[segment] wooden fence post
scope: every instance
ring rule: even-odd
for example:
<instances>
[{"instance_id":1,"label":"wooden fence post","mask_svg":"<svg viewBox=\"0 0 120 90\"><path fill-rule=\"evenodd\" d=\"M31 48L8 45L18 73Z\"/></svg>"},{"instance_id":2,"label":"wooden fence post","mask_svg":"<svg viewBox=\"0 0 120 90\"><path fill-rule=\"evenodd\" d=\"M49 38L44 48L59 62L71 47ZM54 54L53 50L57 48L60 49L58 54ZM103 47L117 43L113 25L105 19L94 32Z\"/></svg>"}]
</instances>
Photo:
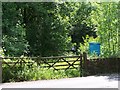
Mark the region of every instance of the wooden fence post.
<instances>
[{"instance_id":1,"label":"wooden fence post","mask_svg":"<svg viewBox=\"0 0 120 90\"><path fill-rule=\"evenodd\" d=\"M80 70L80 77L84 76L83 75L83 65L82 58L82 54L80 54L80 68L79 66Z\"/></svg>"},{"instance_id":2,"label":"wooden fence post","mask_svg":"<svg viewBox=\"0 0 120 90\"><path fill-rule=\"evenodd\" d=\"M83 52L83 66L85 73L87 70L87 53L85 52Z\"/></svg>"}]
</instances>

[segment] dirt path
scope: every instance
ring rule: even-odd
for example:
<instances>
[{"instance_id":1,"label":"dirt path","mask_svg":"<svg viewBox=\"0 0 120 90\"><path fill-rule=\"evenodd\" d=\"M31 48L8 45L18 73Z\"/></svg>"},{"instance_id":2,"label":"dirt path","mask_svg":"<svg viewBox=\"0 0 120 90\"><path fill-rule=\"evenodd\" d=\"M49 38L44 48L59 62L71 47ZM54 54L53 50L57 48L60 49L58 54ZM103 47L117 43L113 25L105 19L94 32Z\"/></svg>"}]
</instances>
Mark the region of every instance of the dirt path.
<instances>
[{"instance_id":1,"label":"dirt path","mask_svg":"<svg viewBox=\"0 0 120 90\"><path fill-rule=\"evenodd\" d=\"M113 75L108 75L96 76L80 77L75 78L71 78L56 80L41 80L37 81L23 82L10 83L6 83L0 84L0 89L3 88L118 88L118 82L120 79L120 77L116 74L111 74Z\"/></svg>"}]
</instances>

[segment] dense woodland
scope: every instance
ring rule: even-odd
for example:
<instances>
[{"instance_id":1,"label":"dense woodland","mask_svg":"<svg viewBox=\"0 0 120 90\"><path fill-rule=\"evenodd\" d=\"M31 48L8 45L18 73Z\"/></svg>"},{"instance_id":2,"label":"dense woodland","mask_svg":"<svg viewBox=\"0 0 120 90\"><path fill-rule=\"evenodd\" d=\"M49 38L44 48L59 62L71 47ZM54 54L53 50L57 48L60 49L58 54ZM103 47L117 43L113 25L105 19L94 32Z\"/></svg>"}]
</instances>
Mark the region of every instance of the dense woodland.
<instances>
[{"instance_id":1,"label":"dense woodland","mask_svg":"<svg viewBox=\"0 0 120 90\"><path fill-rule=\"evenodd\" d=\"M83 2L66 2L62 3L56 2L38 2L35 3L31 2L32 3L24 2L19 3L15 2L5 2L3 3L2 4L2 12L3 10L2 19L2 30L3 36L2 45L3 51L5 56L50 56L65 55L66 52L70 51L73 46L76 48L76 54L80 54L81 52L85 51L89 53L89 49L88 48L89 42L99 42L101 45L101 56L119 56L120 46L120 24L119 26L120 20L120 2L109 2L105 3L105 2L100 3L90 2L87 3Z\"/></svg>"}]
</instances>

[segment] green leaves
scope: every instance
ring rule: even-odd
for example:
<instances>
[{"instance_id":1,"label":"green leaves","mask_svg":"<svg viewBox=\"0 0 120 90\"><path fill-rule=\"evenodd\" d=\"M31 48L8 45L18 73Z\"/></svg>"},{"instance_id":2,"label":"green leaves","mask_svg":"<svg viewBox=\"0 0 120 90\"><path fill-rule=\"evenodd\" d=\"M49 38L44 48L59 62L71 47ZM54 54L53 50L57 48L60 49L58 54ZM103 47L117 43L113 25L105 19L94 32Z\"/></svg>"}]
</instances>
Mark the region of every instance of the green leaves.
<instances>
[{"instance_id":1,"label":"green leaves","mask_svg":"<svg viewBox=\"0 0 120 90\"><path fill-rule=\"evenodd\" d=\"M60 55L64 54L65 49L66 50L70 50L72 45L71 40L73 43L77 43L78 47L80 42L84 43L83 37L84 39L87 35L92 36L96 36L96 32L99 38L100 36L99 42L101 43L102 47L102 53L104 53L108 52L110 54L114 53L113 54L118 52L119 42L118 40L119 36L118 31L119 33L119 4L117 3L112 2L106 3L98 3L92 2L94 3L77 2L73 3L69 2L60 3L52 2L47 3L43 2L35 3L36 2L27 3L29 2L23 3L15 3L11 2L13 3L3 3L3 48L6 55L17 55L19 56L25 54L23 55L32 56L49 56ZM72 35L75 37L74 40L69 36ZM52 53L52 52L56 52L57 53Z\"/></svg>"},{"instance_id":2,"label":"green leaves","mask_svg":"<svg viewBox=\"0 0 120 90\"><path fill-rule=\"evenodd\" d=\"M105 3L105 2L103 3L92 3L93 6L97 7L97 9L91 13L91 18L90 16L92 23L97 25L97 33L100 38L99 41L101 44L101 55L108 57L109 56L118 52L118 44L117 40L118 38L118 34L117 30L118 26L117 22L118 20L118 13L117 15L118 8L117 10L118 3L110 2Z\"/></svg>"},{"instance_id":3,"label":"green leaves","mask_svg":"<svg viewBox=\"0 0 120 90\"><path fill-rule=\"evenodd\" d=\"M39 3L4 3L3 6L4 7L3 10L4 14L3 23L4 24L3 29L4 36L7 35L7 37L4 41L4 51L6 54L7 55L13 55L13 56L20 55L24 54L24 50L26 51L25 55L39 56L49 56L54 55L63 54L63 51L68 48L69 38L67 32L68 34L68 29L69 25L68 24L69 18L67 15L68 12L66 13L63 8L62 5L58 5L57 3L51 2L49 3L41 2ZM22 43L17 46L15 45L18 44L19 42L23 41ZM7 47L7 43L8 41L8 45L11 47ZM56 52L54 53L50 53L51 51ZM69 7L66 6L65 9L65 10ZM10 38L11 41L10 42L8 38ZM9 17L8 14L8 13L10 13ZM11 50L12 52L11 54L10 54ZM57 51L61 51L60 53ZM65 5L67 5L68 4L63 4ZM12 44L15 43L17 43L16 44ZM11 38L13 37L13 39ZM26 47L27 45L27 49ZM19 55L18 54L19 53L20 53ZM11 8L8 8L9 7ZM10 18L11 17L13 18ZM23 48L24 47L26 48ZM13 52L14 51L14 54Z\"/></svg>"},{"instance_id":4,"label":"green leaves","mask_svg":"<svg viewBox=\"0 0 120 90\"><path fill-rule=\"evenodd\" d=\"M26 36L25 29L26 28L23 28L22 22L21 9L18 8L17 4L13 3L3 3L3 15L2 20L3 24L2 29L3 27L3 48L5 55L16 56L20 56L26 52L27 48L28 44L27 46L27 41L25 39L25 34Z\"/></svg>"}]
</instances>

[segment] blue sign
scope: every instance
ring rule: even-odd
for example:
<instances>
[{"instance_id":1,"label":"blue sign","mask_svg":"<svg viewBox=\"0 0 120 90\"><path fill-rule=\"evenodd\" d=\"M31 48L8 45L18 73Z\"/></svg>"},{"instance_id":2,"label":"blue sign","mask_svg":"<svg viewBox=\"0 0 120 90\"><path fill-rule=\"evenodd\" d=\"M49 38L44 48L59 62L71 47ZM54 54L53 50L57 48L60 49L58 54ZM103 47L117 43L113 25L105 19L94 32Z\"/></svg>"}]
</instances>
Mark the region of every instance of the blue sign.
<instances>
[{"instance_id":1,"label":"blue sign","mask_svg":"<svg viewBox=\"0 0 120 90\"><path fill-rule=\"evenodd\" d=\"M100 43L91 42L93 43L89 43L89 48L90 54L96 53L99 57L100 53Z\"/></svg>"}]
</instances>

